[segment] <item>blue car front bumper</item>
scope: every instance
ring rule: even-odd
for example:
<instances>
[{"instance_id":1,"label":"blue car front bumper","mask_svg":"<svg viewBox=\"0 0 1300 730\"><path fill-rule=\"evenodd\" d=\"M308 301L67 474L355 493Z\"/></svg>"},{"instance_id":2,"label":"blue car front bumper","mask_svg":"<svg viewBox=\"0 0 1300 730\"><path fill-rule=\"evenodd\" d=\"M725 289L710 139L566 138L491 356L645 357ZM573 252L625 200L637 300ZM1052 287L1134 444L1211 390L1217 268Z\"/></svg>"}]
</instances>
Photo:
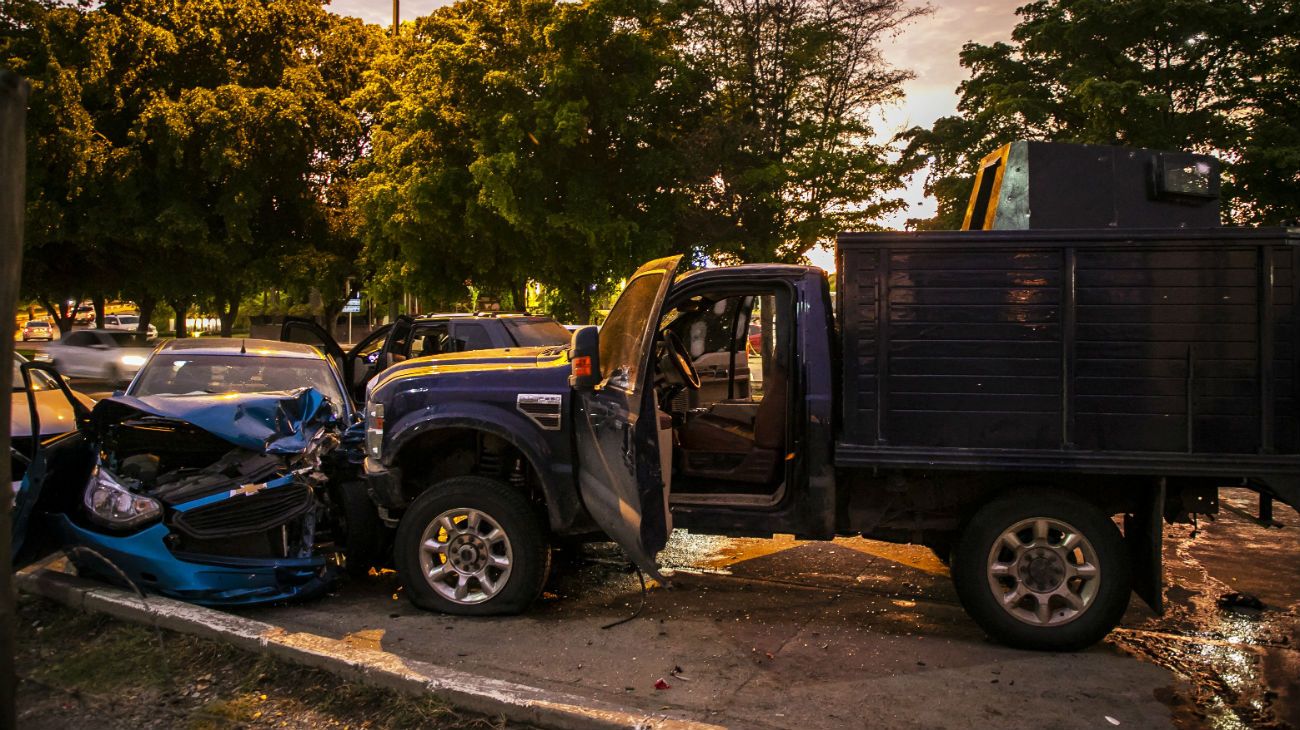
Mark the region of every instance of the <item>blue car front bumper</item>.
<instances>
[{"instance_id":1,"label":"blue car front bumper","mask_svg":"<svg viewBox=\"0 0 1300 730\"><path fill-rule=\"evenodd\" d=\"M74 548L84 547L97 553L115 566L142 590L207 606L229 606L250 605L313 597L327 591L336 580L334 565L323 556L300 558L251 558L173 553L163 541L170 531L161 523L129 535L111 535L83 528L63 514L51 516L67 551L79 570L110 581L121 582L117 572L97 557Z\"/></svg>"}]
</instances>

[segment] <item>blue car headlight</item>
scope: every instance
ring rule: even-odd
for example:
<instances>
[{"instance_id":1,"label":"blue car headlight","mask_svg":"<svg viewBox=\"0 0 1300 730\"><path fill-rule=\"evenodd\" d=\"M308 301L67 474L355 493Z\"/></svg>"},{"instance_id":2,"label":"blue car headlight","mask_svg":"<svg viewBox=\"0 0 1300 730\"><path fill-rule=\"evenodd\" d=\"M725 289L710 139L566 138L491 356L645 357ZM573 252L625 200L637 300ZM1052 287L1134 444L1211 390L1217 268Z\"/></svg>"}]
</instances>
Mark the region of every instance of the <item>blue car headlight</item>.
<instances>
[{"instance_id":1,"label":"blue car headlight","mask_svg":"<svg viewBox=\"0 0 1300 730\"><path fill-rule=\"evenodd\" d=\"M84 496L84 503L90 518L96 522L108 527L119 529L134 528L159 519L162 514L161 504L155 499L133 493L123 486L115 476L100 464L94 468Z\"/></svg>"}]
</instances>

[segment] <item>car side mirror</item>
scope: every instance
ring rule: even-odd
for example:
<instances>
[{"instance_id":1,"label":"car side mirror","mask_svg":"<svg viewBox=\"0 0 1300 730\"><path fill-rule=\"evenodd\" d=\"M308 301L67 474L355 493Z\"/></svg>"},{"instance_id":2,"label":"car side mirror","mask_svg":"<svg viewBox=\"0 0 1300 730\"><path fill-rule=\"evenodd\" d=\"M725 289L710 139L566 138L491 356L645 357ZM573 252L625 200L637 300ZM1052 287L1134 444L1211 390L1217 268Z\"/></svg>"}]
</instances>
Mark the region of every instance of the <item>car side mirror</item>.
<instances>
[{"instance_id":1,"label":"car side mirror","mask_svg":"<svg viewBox=\"0 0 1300 730\"><path fill-rule=\"evenodd\" d=\"M90 345L91 349L100 350L108 350L110 346L100 343Z\"/></svg>"},{"instance_id":2,"label":"car side mirror","mask_svg":"<svg viewBox=\"0 0 1300 730\"><path fill-rule=\"evenodd\" d=\"M587 326L575 331L571 338L570 361L571 372L569 380L570 386L575 389L588 390L595 388L602 380L599 350L599 329L594 326Z\"/></svg>"}]
</instances>

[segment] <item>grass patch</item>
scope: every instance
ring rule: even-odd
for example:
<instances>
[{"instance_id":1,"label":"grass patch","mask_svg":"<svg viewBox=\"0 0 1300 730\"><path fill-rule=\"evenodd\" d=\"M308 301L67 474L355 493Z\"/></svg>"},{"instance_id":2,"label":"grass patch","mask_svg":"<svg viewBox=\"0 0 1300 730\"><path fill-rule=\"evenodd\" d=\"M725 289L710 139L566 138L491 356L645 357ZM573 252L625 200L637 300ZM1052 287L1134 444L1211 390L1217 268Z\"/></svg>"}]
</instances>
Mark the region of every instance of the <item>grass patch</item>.
<instances>
[{"instance_id":1,"label":"grass patch","mask_svg":"<svg viewBox=\"0 0 1300 730\"><path fill-rule=\"evenodd\" d=\"M34 729L92 726L98 729L160 727L205 730L234 727L255 728L289 727L478 730L524 727L458 711L431 696L416 696L344 680L326 672L239 650L218 642L167 632L160 635L153 629L119 621L101 615L76 612L48 600L20 595L18 670L20 675L19 724Z\"/></svg>"}]
</instances>

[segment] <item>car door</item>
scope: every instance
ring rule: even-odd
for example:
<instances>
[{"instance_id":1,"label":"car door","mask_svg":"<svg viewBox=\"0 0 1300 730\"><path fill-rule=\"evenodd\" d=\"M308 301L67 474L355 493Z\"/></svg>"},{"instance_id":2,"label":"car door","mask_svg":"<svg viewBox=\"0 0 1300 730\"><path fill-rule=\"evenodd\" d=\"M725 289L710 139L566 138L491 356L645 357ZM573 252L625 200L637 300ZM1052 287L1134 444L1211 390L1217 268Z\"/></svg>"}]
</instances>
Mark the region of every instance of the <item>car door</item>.
<instances>
[{"instance_id":1,"label":"car door","mask_svg":"<svg viewBox=\"0 0 1300 730\"><path fill-rule=\"evenodd\" d=\"M298 318L287 318L282 327L280 341L308 344L318 347L333 360L340 371L349 390L348 396L358 405L364 400L365 388L370 379L387 367L388 361L386 350L394 325L385 325L375 330L346 353L332 336L313 320ZM401 317L397 320L410 322L409 318Z\"/></svg>"},{"instance_id":2,"label":"car door","mask_svg":"<svg viewBox=\"0 0 1300 730\"><path fill-rule=\"evenodd\" d=\"M47 365L23 362L20 369L24 400L14 399L13 407L25 409L29 433L33 435L23 453L11 448L11 461L21 461L23 474L20 483L14 485L10 527L12 567L17 570L58 550L57 531L41 524L32 524L43 512L75 509L94 462L94 451L82 430L88 427L90 411L72 392L56 370ZM71 429L51 436L40 436L49 429L42 427L41 413L47 409L39 404L33 382L38 377L55 384L68 404L72 418Z\"/></svg>"},{"instance_id":3,"label":"car door","mask_svg":"<svg viewBox=\"0 0 1300 730\"><path fill-rule=\"evenodd\" d=\"M577 442L579 489L587 510L608 535L620 544L638 567L662 581L654 556L665 544L672 527L668 504L667 477L662 472L658 446L658 419L653 390L652 361L655 335L663 303L681 258L674 256L649 262L635 272L601 329L599 346L602 382L593 389L575 389L575 438Z\"/></svg>"}]
</instances>

